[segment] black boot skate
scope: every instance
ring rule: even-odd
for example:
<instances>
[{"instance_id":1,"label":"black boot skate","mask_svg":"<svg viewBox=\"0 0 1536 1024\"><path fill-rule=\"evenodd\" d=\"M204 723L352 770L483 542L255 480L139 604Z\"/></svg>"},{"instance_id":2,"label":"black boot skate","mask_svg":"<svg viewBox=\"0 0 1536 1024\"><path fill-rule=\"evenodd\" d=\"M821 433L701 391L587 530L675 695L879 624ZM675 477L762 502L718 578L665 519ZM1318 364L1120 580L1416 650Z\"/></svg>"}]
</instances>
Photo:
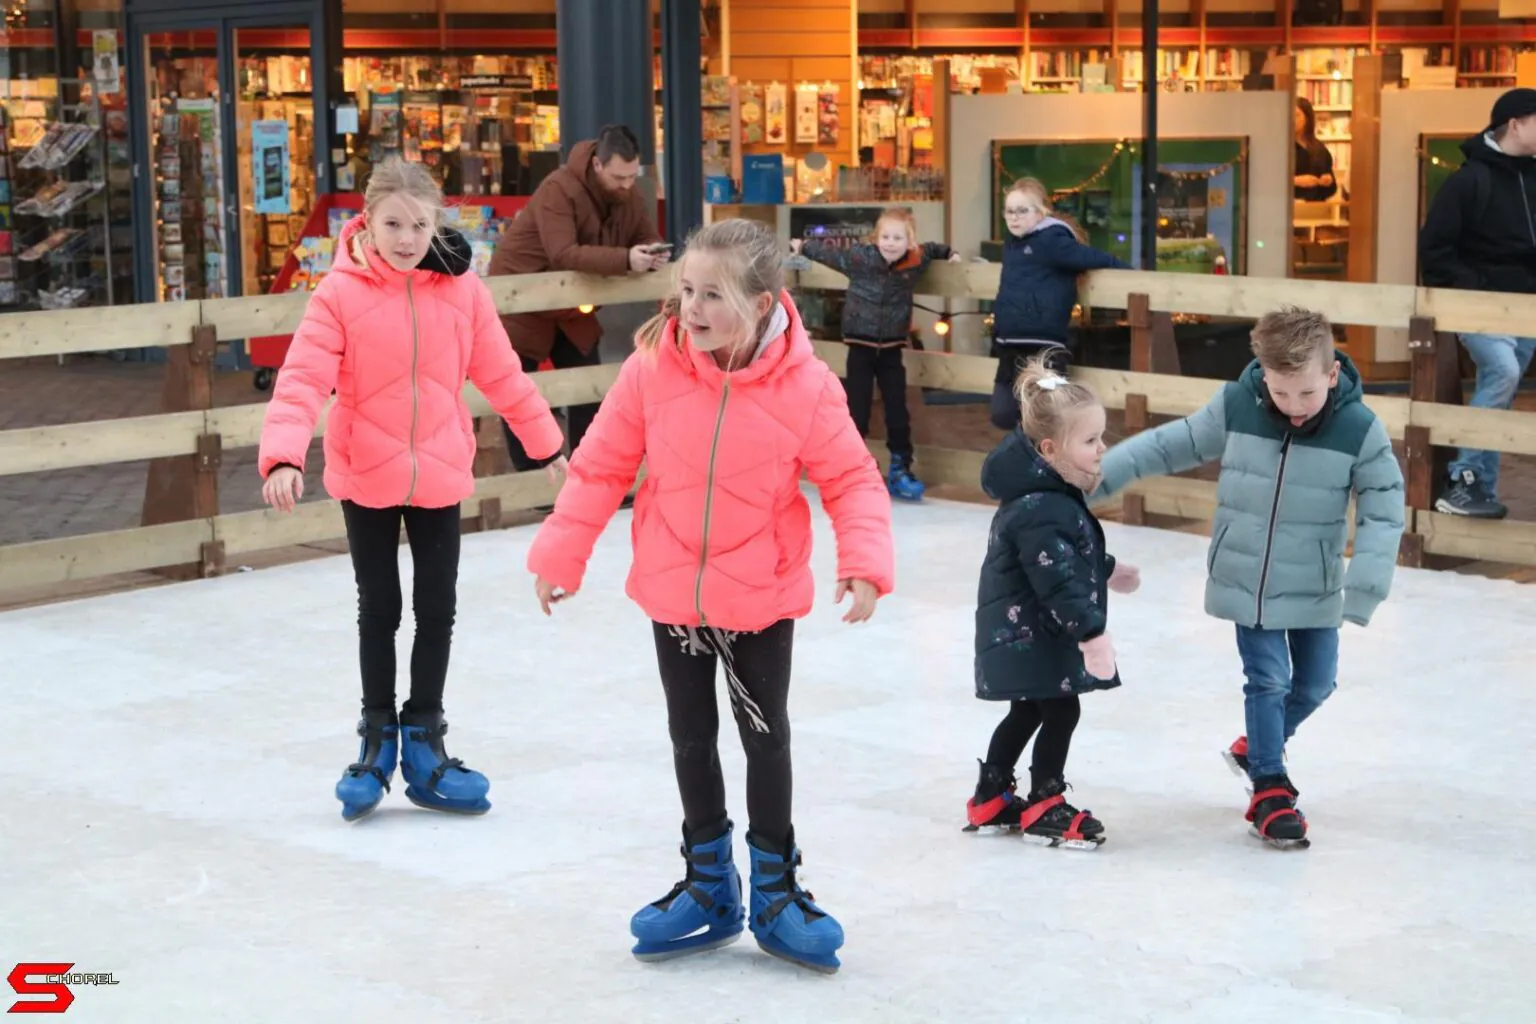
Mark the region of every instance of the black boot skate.
<instances>
[{"instance_id":1,"label":"black boot skate","mask_svg":"<svg viewBox=\"0 0 1536 1024\"><path fill-rule=\"evenodd\" d=\"M1251 823L1251 834L1279 849L1306 849L1311 841L1306 838L1307 828L1306 820L1294 803L1299 793L1285 774L1273 776L1267 776L1254 780L1254 791L1245 819Z\"/></svg>"},{"instance_id":2,"label":"black boot skate","mask_svg":"<svg viewBox=\"0 0 1536 1024\"><path fill-rule=\"evenodd\" d=\"M1000 765L980 762L980 777L973 797L967 801L966 808L968 823L962 831L975 832L985 829L992 831L1016 832L1020 830L1019 820L1025 804L1017 796L1017 783L1013 771Z\"/></svg>"},{"instance_id":3,"label":"black boot skate","mask_svg":"<svg viewBox=\"0 0 1536 1024\"><path fill-rule=\"evenodd\" d=\"M1019 820L1025 840L1048 846L1063 846L1070 849L1089 850L1095 849L1105 841L1103 825L1086 809L1080 811L1065 801L1064 792L1069 786L1061 780L1051 780L1027 797L1028 803Z\"/></svg>"}]
</instances>

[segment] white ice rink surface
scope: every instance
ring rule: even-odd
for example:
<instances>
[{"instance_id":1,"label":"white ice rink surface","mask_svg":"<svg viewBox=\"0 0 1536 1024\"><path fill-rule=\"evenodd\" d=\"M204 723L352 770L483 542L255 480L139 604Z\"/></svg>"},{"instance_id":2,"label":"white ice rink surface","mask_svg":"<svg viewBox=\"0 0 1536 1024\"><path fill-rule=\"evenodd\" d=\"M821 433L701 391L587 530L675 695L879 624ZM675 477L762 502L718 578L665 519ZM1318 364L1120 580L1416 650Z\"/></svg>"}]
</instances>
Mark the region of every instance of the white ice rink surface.
<instances>
[{"instance_id":1,"label":"white ice rink surface","mask_svg":"<svg viewBox=\"0 0 1536 1024\"><path fill-rule=\"evenodd\" d=\"M751 941L658 967L631 958L628 916L680 878L678 806L649 624L621 593L629 553L627 513L604 534L582 593L544 620L522 565L533 527L465 538L457 637L448 689L449 753L491 776L493 811L482 819L454 819L413 808L397 786L371 820L345 825L331 787L356 753L355 591L346 557L0 615L0 671L6 723L0 774L0 955L6 962L59 960L116 976L115 988L80 988L65 1020L126 1022L809 1021L1269 1022L1536 1021L1536 838L1527 759L1536 725L1536 587L1405 569L1370 630L1346 629L1339 691L1290 746L1290 767L1316 840L1306 853L1272 851L1246 835L1244 789L1218 755L1242 727L1239 665L1229 626L1201 614L1205 538L1108 525L1111 551L1143 568L1142 593L1111 599L1125 687L1087 697L1068 769L1074 801L1105 820L1109 842L1095 853L1046 850L1004 837L962 835L963 807L1000 707L975 700L971 687L972 603L990 510L933 501L896 510L900 587L867 626L847 627L831 603L831 531L817 509L819 606L797 633L792 712L803 880L848 932L841 974L824 978L769 958ZM742 756L729 725L721 738L740 859L745 862Z\"/></svg>"}]
</instances>

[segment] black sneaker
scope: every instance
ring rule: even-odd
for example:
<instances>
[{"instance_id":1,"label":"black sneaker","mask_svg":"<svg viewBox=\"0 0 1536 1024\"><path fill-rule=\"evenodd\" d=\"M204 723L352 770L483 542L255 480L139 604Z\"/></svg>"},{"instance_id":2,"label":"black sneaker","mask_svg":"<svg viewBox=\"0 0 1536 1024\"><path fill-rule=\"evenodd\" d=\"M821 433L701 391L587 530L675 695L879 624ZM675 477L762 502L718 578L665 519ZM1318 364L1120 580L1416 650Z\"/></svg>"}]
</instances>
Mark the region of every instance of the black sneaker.
<instances>
[{"instance_id":1,"label":"black sneaker","mask_svg":"<svg viewBox=\"0 0 1536 1024\"><path fill-rule=\"evenodd\" d=\"M1501 519L1507 517L1507 508L1492 497L1473 471L1463 469L1460 474L1452 477L1451 486L1436 501L1435 510L1441 513L1488 519Z\"/></svg>"}]
</instances>

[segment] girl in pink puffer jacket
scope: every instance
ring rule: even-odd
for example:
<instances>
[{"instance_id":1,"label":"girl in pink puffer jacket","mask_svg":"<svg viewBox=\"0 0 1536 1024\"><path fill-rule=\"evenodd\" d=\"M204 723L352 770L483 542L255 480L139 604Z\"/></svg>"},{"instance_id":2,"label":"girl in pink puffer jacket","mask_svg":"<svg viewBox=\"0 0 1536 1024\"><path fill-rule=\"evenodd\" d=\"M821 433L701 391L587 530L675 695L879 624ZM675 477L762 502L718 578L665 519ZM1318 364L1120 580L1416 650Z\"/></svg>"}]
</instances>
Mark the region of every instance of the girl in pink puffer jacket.
<instances>
[{"instance_id":1,"label":"girl in pink puffer jacket","mask_svg":"<svg viewBox=\"0 0 1536 1024\"><path fill-rule=\"evenodd\" d=\"M459 233L441 229L442 195L431 175L420 165L392 161L375 169L366 192L364 216L344 226L331 271L314 292L297 329L265 417L258 460L267 503L289 512L302 495L305 460L320 411L334 389L337 397L324 440L326 490L342 504L359 596L360 655L363 695L361 754L334 787L346 820L355 820L376 808L399 762L410 799L422 807L471 814L488 811L488 780L445 754L442 700L455 612L460 540L460 502L474 492L475 437L461 389L472 380L535 457L557 455L564 441L549 408L514 354L489 292L470 268L470 247ZM413 603L417 626L411 661L411 695L397 715L395 697L395 637L403 614L397 550L403 520L415 565ZM552 479L566 468L562 458L549 466Z\"/></svg>"},{"instance_id":2,"label":"girl in pink puffer jacket","mask_svg":"<svg viewBox=\"0 0 1536 1024\"><path fill-rule=\"evenodd\" d=\"M631 920L637 958L660 959L724 945L741 934L743 913L717 745L716 666L722 663L748 766L751 931L767 952L818 970L836 971L843 930L796 882L797 851L791 819L791 769L787 704L794 619L807 615L812 603L810 510L799 481L803 469L818 488L837 537L837 600L854 597L844 621L863 622L894 584L890 499L879 470L851 419L842 384L814 352L783 282L784 248L767 228L750 221L728 220L705 227L691 239L677 269L677 293L644 329L572 461L569 477L527 556L542 607L577 593L595 542L646 462L646 475L634 503L633 562L626 590L652 620L685 818L683 828L687 875L669 894L640 910Z\"/></svg>"}]
</instances>

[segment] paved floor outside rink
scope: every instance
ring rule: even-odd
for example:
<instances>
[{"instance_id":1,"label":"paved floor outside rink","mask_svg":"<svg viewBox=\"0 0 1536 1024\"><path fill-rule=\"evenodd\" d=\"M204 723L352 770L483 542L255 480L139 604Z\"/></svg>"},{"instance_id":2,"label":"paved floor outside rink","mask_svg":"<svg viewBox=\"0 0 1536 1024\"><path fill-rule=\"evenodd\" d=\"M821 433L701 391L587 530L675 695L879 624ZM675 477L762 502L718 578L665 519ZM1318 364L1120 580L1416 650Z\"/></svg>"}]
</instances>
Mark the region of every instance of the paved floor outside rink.
<instances>
[{"instance_id":1,"label":"paved floor outside rink","mask_svg":"<svg viewBox=\"0 0 1536 1024\"><path fill-rule=\"evenodd\" d=\"M8 716L0 774L0 954L8 962L56 960L115 976L115 987L77 988L69 1022L804 1021L1134 1021L1529 1021L1536 1018L1536 833L1523 757L1536 726L1536 588L1482 578L1405 570L1370 630L1346 629L1339 691L1290 747L1290 766L1316 841L1307 853L1273 852L1246 835L1244 790L1218 753L1241 730L1241 679L1230 626L1201 614L1204 538L1109 525L1111 551L1143 568L1143 592L1111 601L1125 687L1087 697L1069 768L1074 800L1106 821L1109 842L1096 853L1074 853L960 833L964 804L999 708L971 696L972 607L990 510L935 501L897 509L900 587L868 626L846 627L824 602L798 631L792 706L803 879L848 931L841 974L822 978L768 958L748 938L720 952L655 967L630 958L627 917L680 878L678 809L649 625L621 593L628 556L627 513L603 537L582 594L544 620L522 565L533 527L465 538L457 643L448 691L449 751L493 778L491 814L459 820L412 808L397 789L372 819L346 826L330 788L356 751L355 593L346 557L0 615L0 673ZM735 818L744 827L742 757L729 728L722 744ZM831 531L818 511L817 579L825 601L833 583Z\"/></svg>"}]
</instances>

